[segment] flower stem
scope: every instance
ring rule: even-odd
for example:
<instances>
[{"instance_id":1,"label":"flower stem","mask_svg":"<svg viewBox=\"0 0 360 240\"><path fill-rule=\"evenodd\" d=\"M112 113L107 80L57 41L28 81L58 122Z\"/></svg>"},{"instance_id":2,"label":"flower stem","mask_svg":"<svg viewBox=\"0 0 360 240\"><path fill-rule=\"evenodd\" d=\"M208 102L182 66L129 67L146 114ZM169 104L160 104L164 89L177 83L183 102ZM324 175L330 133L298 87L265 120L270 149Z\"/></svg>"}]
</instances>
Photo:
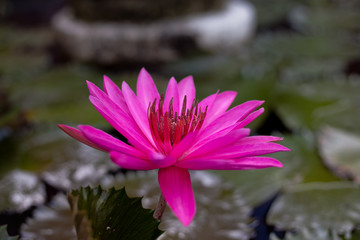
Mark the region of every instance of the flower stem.
<instances>
[{"instance_id":1,"label":"flower stem","mask_svg":"<svg viewBox=\"0 0 360 240\"><path fill-rule=\"evenodd\" d=\"M167 203L166 202L164 198L162 193L161 193L158 204L157 205L157 206L153 215L154 218L158 220L161 220L163 214L166 208Z\"/></svg>"}]
</instances>

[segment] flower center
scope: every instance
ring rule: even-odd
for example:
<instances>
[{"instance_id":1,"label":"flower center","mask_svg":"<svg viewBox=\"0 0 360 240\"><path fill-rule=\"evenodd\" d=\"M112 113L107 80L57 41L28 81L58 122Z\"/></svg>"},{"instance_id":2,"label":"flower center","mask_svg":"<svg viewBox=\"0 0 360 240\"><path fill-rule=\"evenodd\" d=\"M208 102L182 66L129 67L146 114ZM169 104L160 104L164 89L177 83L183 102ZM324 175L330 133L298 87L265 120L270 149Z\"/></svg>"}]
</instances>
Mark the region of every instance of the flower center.
<instances>
[{"instance_id":1,"label":"flower center","mask_svg":"<svg viewBox=\"0 0 360 240\"><path fill-rule=\"evenodd\" d=\"M204 111L200 110L202 109L197 106L199 101L194 99L190 108L187 108L186 104L187 100L186 96L184 97L182 107L180 114L176 111L174 113L173 104L173 99L170 101L168 110L164 112L163 108L164 102L164 95L162 94L158 103L156 98L152 103L149 104L148 111L148 117L151 130L152 134L156 141L156 142L161 149L165 150L167 145L176 146L180 141L185 136L189 133L200 129L204 121L206 115L207 109L207 105Z\"/></svg>"}]
</instances>

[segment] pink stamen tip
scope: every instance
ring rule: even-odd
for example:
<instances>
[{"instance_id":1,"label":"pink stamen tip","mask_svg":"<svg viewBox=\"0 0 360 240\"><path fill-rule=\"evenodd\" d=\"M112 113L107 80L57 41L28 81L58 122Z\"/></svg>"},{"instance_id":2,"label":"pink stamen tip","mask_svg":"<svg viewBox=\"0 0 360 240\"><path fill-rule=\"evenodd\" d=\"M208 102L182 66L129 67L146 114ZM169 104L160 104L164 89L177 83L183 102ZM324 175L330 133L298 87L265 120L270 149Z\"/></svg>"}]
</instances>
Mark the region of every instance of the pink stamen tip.
<instances>
[{"instance_id":1,"label":"pink stamen tip","mask_svg":"<svg viewBox=\"0 0 360 240\"><path fill-rule=\"evenodd\" d=\"M170 100L169 107L165 112L163 112L164 100L164 96L165 95L161 94L158 104L156 99L151 103L149 104L148 111L148 117L152 135L160 148L165 152L168 150L169 146L176 146L187 134L200 129L204 121L207 111L207 105L204 112L198 106L199 100L194 100L191 105L190 109L186 107L187 99L186 94L184 97L182 107L180 114L176 111L174 113L173 104L173 98Z\"/></svg>"}]
</instances>

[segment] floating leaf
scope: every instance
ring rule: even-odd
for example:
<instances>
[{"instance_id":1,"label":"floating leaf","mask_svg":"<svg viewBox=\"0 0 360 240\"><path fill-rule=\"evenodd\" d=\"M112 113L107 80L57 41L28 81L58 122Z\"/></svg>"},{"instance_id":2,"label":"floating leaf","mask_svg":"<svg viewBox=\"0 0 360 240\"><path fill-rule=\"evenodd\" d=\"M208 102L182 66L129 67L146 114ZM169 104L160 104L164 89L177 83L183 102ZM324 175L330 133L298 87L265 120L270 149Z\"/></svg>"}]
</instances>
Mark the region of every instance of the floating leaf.
<instances>
[{"instance_id":1,"label":"floating leaf","mask_svg":"<svg viewBox=\"0 0 360 240\"><path fill-rule=\"evenodd\" d=\"M45 202L45 188L37 176L31 173L18 170L16 170L11 172L4 177L0 181L0 211L9 210L19 211L20 212L25 210L34 205L39 205Z\"/></svg>"},{"instance_id":2,"label":"floating leaf","mask_svg":"<svg viewBox=\"0 0 360 240\"><path fill-rule=\"evenodd\" d=\"M324 59L346 59L346 57L353 57L357 55L351 50L357 45L351 39L345 38L342 36L334 36L330 40L327 35L313 34L306 34L270 33L272 32L259 35L254 42L251 54L255 57L265 56L261 61L274 59L274 63L283 62L283 66L278 70L282 70L287 67L307 59L317 60Z\"/></svg>"},{"instance_id":3,"label":"floating leaf","mask_svg":"<svg viewBox=\"0 0 360 240\"><path fill-rule=\"evenodd\" d=\"M356 240L360 239L360 230L358 227L356 230L351 233L351 238L348 237L344 239L354 240Z\"/></svg>"},{"instance_id":4,"label":"floating leaf","mask_svg":"<svg viewBox=\"0 0 360 240\"><path fill-rule=\"evenodd\" d=\"M21 226L21 232L22 240L76 240L76 234L69 203L68 202L65 195L61 194L57 194L53 199L49 207L47 206L41 206L34 211L32 218L27 220L26 223Z\"/></svg>"},{"instance_id":5,"label":"floating leaf","mask_svg":"<svg viewBox=\"0 0 360 240\"><path fill-rule=\"evenodd\" d=\"M87 187L72 191L68 196L74 218L78 239L124 239L128 240L147 239L156 239L162 232L158 229L159 221L153 218L153 210L149 210L142 208L141 202L141 198L129 198L125 192L125 189L116 190L112 188L108 190L103 190L100 186L96 188Z\"/></svg>"},{"instance_id":6,"label":"floating leaf","mask_svg":"<svg viewBox=\"0 0 360 240\"><path fill-rule=\"evenodd\" d=\"M331 231L326 230L322 229L312 229L304 228L294 233L290 232L287 232L284 237L283 240L330 240L328 239L335 240L342 240L341 236ZM272 233L270 236L270 240L280 240L276 235ZM350 238L345 238L348 239Z\"/></svg>"},{"instance_id":7,"label":"floating leaf","mask_svg":"<svg viewBox=\"0 0 360 240\"><path fill-rule=\"evenodd\" d=\"M360 197L360 188L348 182L331 182L327 183L309 183L293 186L289 188L281 195L277 198L271 207L267 218L267 222L279 229L286 230L299 230L304 228L315 229L321 229L330 230L337 234L343 234L348 235L357 226L360 221L360 205L358 200Z\"/></svg>"},{"instance_id":8,"label":"floating leaf","mask_svg":"<svg viewBox=\"0 0 360 240\"><path fill-rule=\"evenodd\" d=\"M321 81L296 82L283 84L277 88L278 92L275 105L275 109L281 118L288 127L294 129L304 129L302 128L316 129L324 125L330 125L353 131L360 132L360 127L354 119L360 119L359 105L360 99L359 91L360 91L360 81L348 81L342 77L338 77L334 80L332 76L330 81L321 80Z\"/></svg>"},{"instance_id":9,"label":"floating leaf","mask_svg":"<svg viewBox=\"0 0 360 240\"><path fill-rule=\"evenodd\" d=\"M280 25L279 21L284 20L292 9L299 6L299 4L303 5L307 4L308 1L304 1L290 0L285 2L280 0L276 0L268 1L265 2L260 0L252 0L251 2L255 5L258 14L257 15L260 29L261 28L265 27L270 24L271 25L275 23L279 23ZM271 11L268 10L271 9Z\"/></svg>"},{"instance_id":10,"label":"floating leaf","mask_svg":"<svg viewBox=\"0 0 360 240\"><path fill-rule=\"evenodd\" d=\"M20 238L16 236L13 237L10 237L7 232L7 226L5 225L1 226L0 227L0 240L17 240Z\"/></svg>"},{"instance_id":11,"label":"floating leaf","mask_svg":"<svg viewBox=\"0 0 360 240\"><path fill-rule=\"evenodd\" d=\"M197 212L190 226L184 227L167 207L161 221L160 228L166 232L158 239L180 240L182 239L191 240L203 239L212 240L247 240L253 237L253 222L249 217L251 213L251 208L245 202L242 196L228 183L224 181L216 175L208 172L200 171L191 172L192 184L196 200ZM114 186L118 188L125 186L130 196L144 196L143 201L143 206L151 208L155 208L160 196L160 191L158 183L156 170L150 172L146 172L127 173L126 176L120 174L113 177L104 178L102 185L107 188Z\"/></svg>"},{"instance_id":12,"label":"floating leaf","mask_svg":"<svg viewBox=\"0 0 360 240\"><path fill-rule=\"evenodd\" d=\"M334 104L334 101L328 100L324 100L320 98L312 98L303 94L305 91L298 91L301 89L298 87L292 88L286 85L281 88L281 92L277 95L276 111L284 121L287 126L292 129L297 129L306 128L315 129L317 121L315 113L320 109L325 108L329 108L330 104Z\"/></svg>"},{"instance_id":13,"label":"floating leaf","mask_svg":"<svg viewBox=\"0 0 360 240\"><path fill-rule=\"evenodd\" d=\"M347 5L340 2L335 2L331 5L327 4L321 4L315 8L308 12L306 21L308 26L313 32L317 32L321 31L322 34L326 33L327 34L335 35L340 32L343 34L349 33L348 34L359 30L359 25L355 23L360 22L360 16L358 10L358 8L353 6L359 1L348 1Z\"/></svg>"},{"instance_id":14,"label":"floating leaf","mask_svg":"<svg viewBox=\"0 0 360 240\"><path fill-rule=\"evenodd\" d=\"M360 136L338 129L330 127L326 127L320 132L319 137L319 151L323 158L324 162L335 174L341 178L352 178L355 182L360 183Z\"/></svg>"}]
</instances>

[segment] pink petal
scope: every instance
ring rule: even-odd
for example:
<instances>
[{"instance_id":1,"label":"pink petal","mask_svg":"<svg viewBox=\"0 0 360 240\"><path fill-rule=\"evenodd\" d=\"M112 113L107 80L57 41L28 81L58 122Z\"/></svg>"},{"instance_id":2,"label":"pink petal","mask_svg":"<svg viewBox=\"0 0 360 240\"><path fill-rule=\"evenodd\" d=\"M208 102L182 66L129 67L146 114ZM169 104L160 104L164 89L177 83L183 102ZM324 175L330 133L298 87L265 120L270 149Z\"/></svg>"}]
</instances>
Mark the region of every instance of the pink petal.
<instances>
[{"instance_id":1,"label":"pink petal","mask_svg":"<svg viewBox=\"0 0 360 240\"><path fill-rule=\"evenodd\" d=\"M274 142L283 140L283 138L274 136L250 136L242 139L237 143L242 144L252 144L257 143Z\"/></svg>"},{"instance_id":2,"label":"pink petal","mask_svg":"<svg viewBox=\"0 0 360 240\"><path fill-rule=\"evenodd\" d=\"M227 112L229 112L234 109L234 117L238 118L239 121L245 118L257 108L265 102L266 101L252 100L243 103L235 107L229 111ZM237 108L239 109L236 109Z\"/></svg>"},{"instance_id":3,"label":"pink petal","mask_svg":"<svg viewBox=\"0 0 360 240\"><path fill-rule=\"evenodd\" d=\"M182 168L172 167L166 168L160 168L159 171L158 177L160 188L164 197L170 208L183 224L187 226L191 223L196 211L195 201L191 184L190 175L188 170Z\"/></svg>"},{"instance_id":4,"label":"pink petal","mask_svg":"<svg viewBox=\"0 0 360 240\"><path fill-rule=\"evenodd\" d=\"M126 121L131 122L132 125L136 126L136 124L131 115L128 108L123 95L119 88L110 80L109 81L105 81L104 84L106 87L107 91L113 95L117 95L118 98L117 101L121 101L117 104L112 100L111 99L109 95L108 95L100 89L94 84L88 81L87 82L88 87L90 92L90 96L97 98L109 109L115 114L119 115L126 119Z\"/></svg>"},{"instance_id":5,"label":"pink petal","mask_svg":"<svg viewBox=\"0 0 360 240\"><path fill-rule=\"evenodd\" d=\"M264 108L260 108L259 110L255 111L250 114L244 119L242 120L236 128L241 128L248 125L250 123L254 120L264 112Z\"/></svg>"},{"instance_id":6,"label":"pink petal","mask_svg":"<svg viewBox=\"0 0 360 240\"><path fill-rule=\"evenodd\" d=\"M127 144L123 142L100 130L88 125L80 125L78 126L81 131L86 137L87 138L97 145L109 152L113 150L116 151L136 157L141 158L146 158L146 155L138 150Z\"/></svg>"},{"instance_id":7,"label":"pink petal","mask_svg":"<svg viewBox=\"0 0 360 240\"><path fill-rule=\"evenodd\" d=\"M148 151L152 151L153 147L138 128L138 126L134 123L132 119L130 119L120 111L116 111L120 109L118 109L117 105L106 104L106 107L97 97L90 96L89 98L92 103L97 110L116 130L123 135L128 139L130 143L139 149L147 149Z\"/></svg>"},{"instance_id":8,"label":"pink petal","mask_svg":"<svg viewBox=\"0 0 360 240\"><path fill-rule=\"evenodd\" d=\"M172 156L177 159L183 158L181 157L186 154L187 150L188 152L194 144L198 131L194 131L186 135L179 143L179 144L174 147L173 148L171 153L169 154Z\"/></svg>"},{"instance_id":9,"label":"pink petal","mask_svg":"<svg viewBox=\"0 0 360 240\"><path fill-rule=\"evenodd\" d=\"M130 115L128 108L122 93L120 89L111 79L104 75L104 89L106 93L112 101L120 107L126 114Z\"/></svg>"},{"instance_id":10,"label":"pink petal","mask_svg":"<svg viewBox=\"0 0 360 240\"><path fill-rule=\"evenodd\" d=\"M265 101L260 101L254 100L252 101L248 101L231 109L215 120L205 128L201 128L197 141L199 142L204 140L209 139L217 134L223 130L227 129L228 132L232 130L236 125L236 124L239 120L243 119L247 116Z\"/></svg>"},{"instance_id":11,"label":"pink petal","mask_svg":"<svg viewBox=\"0 0 360 240\"><path fill-rule=\"evenodd\" d=\"M126 82L123 82L122 86L123 94L129 109L134 119L138 126L153 146L155 146L155 145L151 132L148 119L147 113L139 101L137 97Z\"/></svg>"},{"instance_id":12,"label":"pink petal","mask_svg":"<svg viewBox=\"0 0 360 240\"><path fill-rule=\"evenodd\" d=\"M230 106L235 98L237 94L236 92L232 91L226 91L217 95L210 109L208 109L207 115L203 124L203 127L205 127L224 113Z\"/></svg>"},{"instance_id":13,"label":"pink petal","mask_svg":"<svg viewBox=\"0 0 360 240\"><path fill-rule=\"evenodd\" d=\"M107 96L103 95L98 97L101 97L99 98L90 95L89 99L93 105L98 109L96 110L106 113L118 126L120 122L121 123L129 127L129 130L137 131L137 132L141 133L141 132L137 125L134 121L131 116L127 115L119 106L113 103ZM121 134L126 135L126 131L122 131Z\"/></svg>"},{"instance_id":14,"label":"pink petal","mask_svg":"<svg viewBox=\"0 0 360 240\"><path fill-rule=\"evenodd\" d=\"M90 95L91 96L101 99L101 100L105 98L110 99L108 95L93 83L89 81L86 81L89 91ZM111 103L114 104L114 102Z\"/></svg>"},{"instance_id":15,"label":"pink petal","mask_svg":"<svg viewBox=\"0 0 360 240\"><path fill-rule=\"evenodd\" d=\"M126 103L124 99L117 99L121 101L120 104L116 104L112 101L108 95L101 90L94 84L88 81L87 80L87 84L90 92L90 100L95 97L95 98L99 99L106 108L110 110L111 114L118 118L121 122L127 122L125 123L130 125L128 126L133 126L135 129L136 127L139 132L142 132L135 126L137 126L131 115L129 111ZM121 98L123 98L123 95L116 85L110 80L111 81L105 81L106 88L109 92L113 94L113 95L121 94ZM120 97L119 95L117 96Z\"/></svg>"},{"instance_id":16,"label":"pink petal","mask_svg":"<svg viewBox=\"0 0 360 240\"><path fill-rule=\"evenodd\" d=\"M154 152L150 154L150 160L159 168L163 168L168 167L174 164L177 160L177 159L173 157L168 155L168 156L162 154L160 153Z\"/></svg>"},{"instance_id":17,"label":"pink petal","mask_svg":"<svg viewBox=\"0 0 360 240\"><path fill-rule=\"evenodd\" d=\"M207 107L208 107L208 111L212 106L214 101L215 101L217 94L218 96L219 91L218 91L214 94L210 95L201 101L198 106L200 107L198 108L205 109ZM206 118L205 119L206 121Z\"/></svg>"},{"instance_id":18,"label":"pink petal","mask_svg":"<svg viewBox=\"0 0 360 240\"><path fill-rule=\"evenodd\" d=\"M206 159L190 159L185 161L181 161L175 164L175 166L192 170L245 170L258 169L272 167L283 167L282 163L276 159L269 157L244 157L246 158L232 159L212 159L214 158Z\"/></svg>"},{"instance_id":19,"label":"pink petal","mask_svg":"<svg viewBox=\"0 0 360 240\"><path fill-rule=\"evenodd\" d=\"M137 82L137 96L140 103L146 112L150 103L152 103L155 99L156 98L158 102L160 98L159 93L150 74L144 69L146 68L142 68L139 74Z\"/></svg>"},{"instance_id":20,"label":"pink petal","mask_svg":"<svg viewBox=\"0 0 360 240\"><path fill-rule=\"evenodd\" d=\"M165 112L169 110L170 101L173 100L173 108L174 112L178 112L179 114L179 95L177 83L175 79L175 78L172 77L169 82L167 88L165 95L164 104L163 108L164 112Z\"/></svg>"},{"instance_id":21,"label":"pink petal","mask_svg":"<svg viewBox=\"0 0 360 240\"><path fill-rule=\"evenodd\" d=\"M244 129L244 128L229 133L229 134L214 139L199 147L195 149L191 147L191 153L184 158L184 159L193 158L197 158L197 156L202 156L212 152L222 151L223 148L230 145L231 146L232 144L249 135L250 131L250 129Z\"/></svg>"},{"instance_id":22,"label":"pink petal","mask_svg":"<svg viewBox=\"0 0 360 240\"><path fill-rule=\"evenodd\" d=\"M212 151L212 152L202 156L207 158L224 159L232 159L246 157L263 155L283 151L289 151L291 150L279 144L270 142L269 143L247 144L239 144L241 145L234 143L233 145L229 145L216 151ZM193 157L196 158L201 158L199 157Z\"/></svg>"},{"instance_id":23,"label":"pink petal","mask_svg":"<svg viewBox=\"0 0 360 240\"><path fill-rule=\"evenodd\" d=\"M151 161L138 158L114 151L110 151L110 157L113 162L121 167L125 169L138 170L151 170L159 168L154 164Z\"/></svg>"},{"instance_id":24,"label":"pink petal","mask_svg":"<svg viewBox=\"0 0 360 240\"><path fill-rule=\"evenodd\" d=\"M70 136L83 143L87 145L102 151L107 152L107 150L94 143L86 138L84 134L79 130L75 128L66 125L60 124L58 124L58 127Z\"/></svg>"},{"instance_id":25,"label":"pink petal","mask_svg":"<svg viewBox=\"0 0 360 240\"><path fill-rule=\"evenodd\" d=\"M86 83L88 87L90 95L96 97L98 96L98 92L101 91L96 85L91 82L87 80L86 79Z\"/></svg>"},{"instance_id":26,"label":"pink petal","mask_svg":"<svg viewBox=\"0 0 360 240\"><path fill-rule=\"evenodd\" d=\"M197 138L195 143L190 152L197 149L202 146L213 140L217 138L220 138L226 136L230 133L234 131L236 131L241 129L243 128L238 129L234 128L238 125L236 123L235 125L231 125L217 132L216 133L209 136L203 135Z\"/></svg>"},{"instance_id":27,"label":"pink petal","mask_svg":"<svg viewBox=\"0 0 360 240\"><path fill-rule=\"evenodd\" d=\"M104 96L108 97L105 93L94 84L92 82L88 81L86 81L89 91L91 97L92 96L98 98L103 98Z\"/></svg>"},{"instance_id":28,"label":"pink petal","mask_svg":"<svg viewBox=\"0 0 360 240\"><path fill-rule=\"evenodd\" d=\"M192 103L195 98L195 96L196 92L194 83L193 78L192 76L188 76L183 79L178 83L179 99L180 102L179 111L181 111L184 97L186 96L187 99L186 104L187 108L191 107Z\"/></svg>"}]
</instances>

